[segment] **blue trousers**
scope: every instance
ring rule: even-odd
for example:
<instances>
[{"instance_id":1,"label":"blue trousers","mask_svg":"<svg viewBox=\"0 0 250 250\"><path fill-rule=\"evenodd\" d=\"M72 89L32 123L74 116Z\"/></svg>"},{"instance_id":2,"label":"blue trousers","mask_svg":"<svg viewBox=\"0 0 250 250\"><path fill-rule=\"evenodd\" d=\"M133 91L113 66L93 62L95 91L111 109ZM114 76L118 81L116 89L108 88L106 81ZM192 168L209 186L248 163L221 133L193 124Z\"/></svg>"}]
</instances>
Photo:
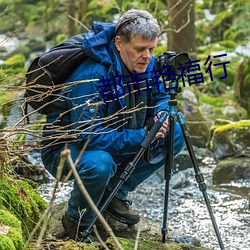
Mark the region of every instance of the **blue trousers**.
<instances>
[{"instance_id":1,"label":"blue trousers","mask_svg":"<svg viewBox=\"0 0 250 250\"><path fill-rule=\"evenodd\" d=\"M99 150L94 150L92 151L85 151L82 155L77 165L77 170L83 183L96 205L99 204L106 189L110 191L116 186L120 179L120 176L124 169L130 161L132 161L135 155L117 156L112 155L107 152ZM153 145L151 152L151 160L146 162L142 156L134 170L126 182L122 185L117 194L116 197L125 200L129 192L133 191L140 184L153 174L157 170L164 166L165 162L166 151L164 147L164 139L158 139ZM76 182L74 182L74 186L68 203L68 216L74 220L79 221L81 211L86 210L81 220L81 226L87 226L93 221L94 214L80 191ZM60 158L60 153L62 149L55 150L51 147L42 151L42 158L45 168L55 177ZM176 155L184 149L185 143L179 124L175 122L174 149L174 154ZM71 152L71 156L74 162L82 150L73 143L68 146ZM63 175L66 175L70 169L69 165L66 163L63 170Z\"/></svg>"}]
</instances>

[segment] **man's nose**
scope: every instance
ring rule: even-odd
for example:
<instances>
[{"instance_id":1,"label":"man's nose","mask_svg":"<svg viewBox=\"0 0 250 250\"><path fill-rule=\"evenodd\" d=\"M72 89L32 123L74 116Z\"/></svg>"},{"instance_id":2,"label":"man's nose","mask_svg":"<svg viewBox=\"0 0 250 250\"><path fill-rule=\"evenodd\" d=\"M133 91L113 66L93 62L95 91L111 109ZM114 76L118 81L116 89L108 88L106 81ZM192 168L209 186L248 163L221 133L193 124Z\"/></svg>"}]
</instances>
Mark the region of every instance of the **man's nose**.
<instances>
[{"instance_id":1,"label":"man's nose","mask_svg":"<svg viewBox=\"0 0 250 250\"><path fill-rule=\"evenodd\" d=\"M151 58L151 54L149 50L150 49L146 50L145 50L142 56L144 59L150 59Z\"/></svg>"}]
</instances>

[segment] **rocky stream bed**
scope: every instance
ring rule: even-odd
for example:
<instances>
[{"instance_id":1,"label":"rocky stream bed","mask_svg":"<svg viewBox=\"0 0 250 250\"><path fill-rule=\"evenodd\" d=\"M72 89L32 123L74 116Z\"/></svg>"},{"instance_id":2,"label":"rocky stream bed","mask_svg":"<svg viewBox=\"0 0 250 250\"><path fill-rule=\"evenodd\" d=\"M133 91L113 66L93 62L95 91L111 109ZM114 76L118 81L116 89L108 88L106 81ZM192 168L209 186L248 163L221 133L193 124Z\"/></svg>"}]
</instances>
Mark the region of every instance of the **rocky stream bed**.
<instances>
[{"instance_id":1,"label":"rocky stream bed","mask_svg":"<svg viewBox=\"0 0 250 250\"><path fill-rule=\"evenodd\" d=\"M250 250L250 205L249 200L250 180L240 181L234 181L228 184L212 185L212 171L215 166L214 159L207 157L201 160L201 170L204 176L207 187L207 191L216 221L226 250ZM170 235L174 235L174 238L182 240L189 237L197 238L201 242L202 246L216 250L220 249L202 194L197 186L194 175L194 169L191 167L174 173L170 182L170 189L168 209L168 226ZM162 172L164 171L159 171L138 188L135 192L131 193L129 198L133 201L133 208L139 211L140 215L149 220L158 227L160 232L162 225L162 220L164 208L164 203L165 181ZM72 181L63 185L58 191L55 203L60 203L68 199L72 186ZM42 196L46 201L49 201L54 182L52 182L41 185L39 189Z\"/></svg>"}]
</instances>

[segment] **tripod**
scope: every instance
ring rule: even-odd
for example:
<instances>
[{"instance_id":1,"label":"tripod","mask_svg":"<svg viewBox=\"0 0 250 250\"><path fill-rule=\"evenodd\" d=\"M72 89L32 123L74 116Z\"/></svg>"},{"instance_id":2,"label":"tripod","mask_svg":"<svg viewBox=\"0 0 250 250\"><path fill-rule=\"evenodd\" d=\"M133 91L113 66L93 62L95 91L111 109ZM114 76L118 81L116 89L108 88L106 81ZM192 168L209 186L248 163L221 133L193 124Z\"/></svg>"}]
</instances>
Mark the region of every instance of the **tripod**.
<instances>
[{"instance_id":1,"label":"tripod","mask_svg":"<svg viewBox=\"0 0 250 250\"><path fill-rule=\"evenodd\" d=\"M99 209L101 213L105 210L112 200L124 182L127 180L134 170L138 162L153 140L155 136L161 127L168 115L169 117L169 129L168 134L166 138L167 149L165 165L165 189L164 210L162 232L162 242L166 243L167 227L168 203L169 189L169 183L171 178L174 161L174 128L175 118L177 117L180 125L192 163L194 168L196 180L203 195L211 220L219 243L221 250L225 250L211 206L209 201L203 176L199 169L197 161L192 147L190 141L188 131L187 131L183 115L179 111L177 114L177 102L176 98L177 92L180 92L180 89L175 87L178 82L172 81L170 84L170 88L169 113L165 112L162 112L159 118L155 123L150 131L141 144L141 148L140 149L134 158L126 167L121 175L118 183L106 200ZM87 238L93 227L97 219L96 215L93 220L90 224L84 231L82 234L83 240L87 239Z\"/></svg>"},{"instance_id":2,"label":"tripod","mask_svg":"<svg viewBox=\"0 0 250 250\"><path fill-rule=\"evenodd\" d=\"M213 226L218 242L220 246L221 250L225 250L215 218L212 209L206 190L206 186L203 175L200 170L190 140L188 130L187 130L183 114L181 112L177 112L177 102L176 97L177 93L181 91L181 88L177 88L174 86L178 86L178 82L171 81L170 84L170 92L169 90L170 95L169 106L169 130L168 134L166 138L166 143L167 149L165 165L165 192L164 211L162 231L162 242L165 243L166 241L166 235L168 231L167 228L168 204L169 192L169 185L172 173L174 162L174 125L176 116L180 125L189 155L194 168L196 181L197 181L199 188L203 195Z\"/></svg>"}]
</instances>

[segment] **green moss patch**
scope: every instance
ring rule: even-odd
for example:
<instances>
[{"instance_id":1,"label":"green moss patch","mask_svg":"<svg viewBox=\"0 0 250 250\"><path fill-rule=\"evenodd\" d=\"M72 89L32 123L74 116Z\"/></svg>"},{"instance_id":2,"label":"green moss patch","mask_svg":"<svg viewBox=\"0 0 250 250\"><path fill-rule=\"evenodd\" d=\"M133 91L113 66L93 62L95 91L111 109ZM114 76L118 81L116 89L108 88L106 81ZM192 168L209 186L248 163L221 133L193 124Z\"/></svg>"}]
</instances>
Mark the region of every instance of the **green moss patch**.
<instances>
[{"instance_id":1,"label":"green moss patch","mask_svg":"<svg viewBox=\"0 0 250 250\"><path fill-rule=\"evenodd\" d=\"M143 239L144 240L139 240L138 245L138 249L141 250L150 250L154 249L155 250L205 250L208 248L194 246L194 245L185 244L172 242L163 243L160 241L149 240ZM133 250L134 248L135 242L133 239L129 239L119 238L119 241L122 246L124 249L125 250ZM106 241L109 243L113 244L113 240L110 238Z\"/></svg>"},{"instance_id":2,"label":"green moss patch","mask_svg":"<svg viewBox=\"0 0 250 250\"><path fill-rule=\"evenodd\" d=\"M22 180L16 180L8 176L2 175L0 181L0 208L4 208L11 212L21 223L24 238L27 238L29 234L33 229L36 223L39 219L41 214L41 210L43 210L46 208L46 204L44 200L40 196L36 190L26 181Z\"/></svg>"},{"instance_id":3,"label":"green moss patch","mask_svg":"<svg viewBox=\"0 0 250 250\"><path fill-rule=\"evenodd\" d=\"M17 249L21 249L23 245L24 242L22 234L21 224L17 217L12 214L6 210L2 209L0 209L0 249L8 250Z\"/></svg>"}]
</instances>

